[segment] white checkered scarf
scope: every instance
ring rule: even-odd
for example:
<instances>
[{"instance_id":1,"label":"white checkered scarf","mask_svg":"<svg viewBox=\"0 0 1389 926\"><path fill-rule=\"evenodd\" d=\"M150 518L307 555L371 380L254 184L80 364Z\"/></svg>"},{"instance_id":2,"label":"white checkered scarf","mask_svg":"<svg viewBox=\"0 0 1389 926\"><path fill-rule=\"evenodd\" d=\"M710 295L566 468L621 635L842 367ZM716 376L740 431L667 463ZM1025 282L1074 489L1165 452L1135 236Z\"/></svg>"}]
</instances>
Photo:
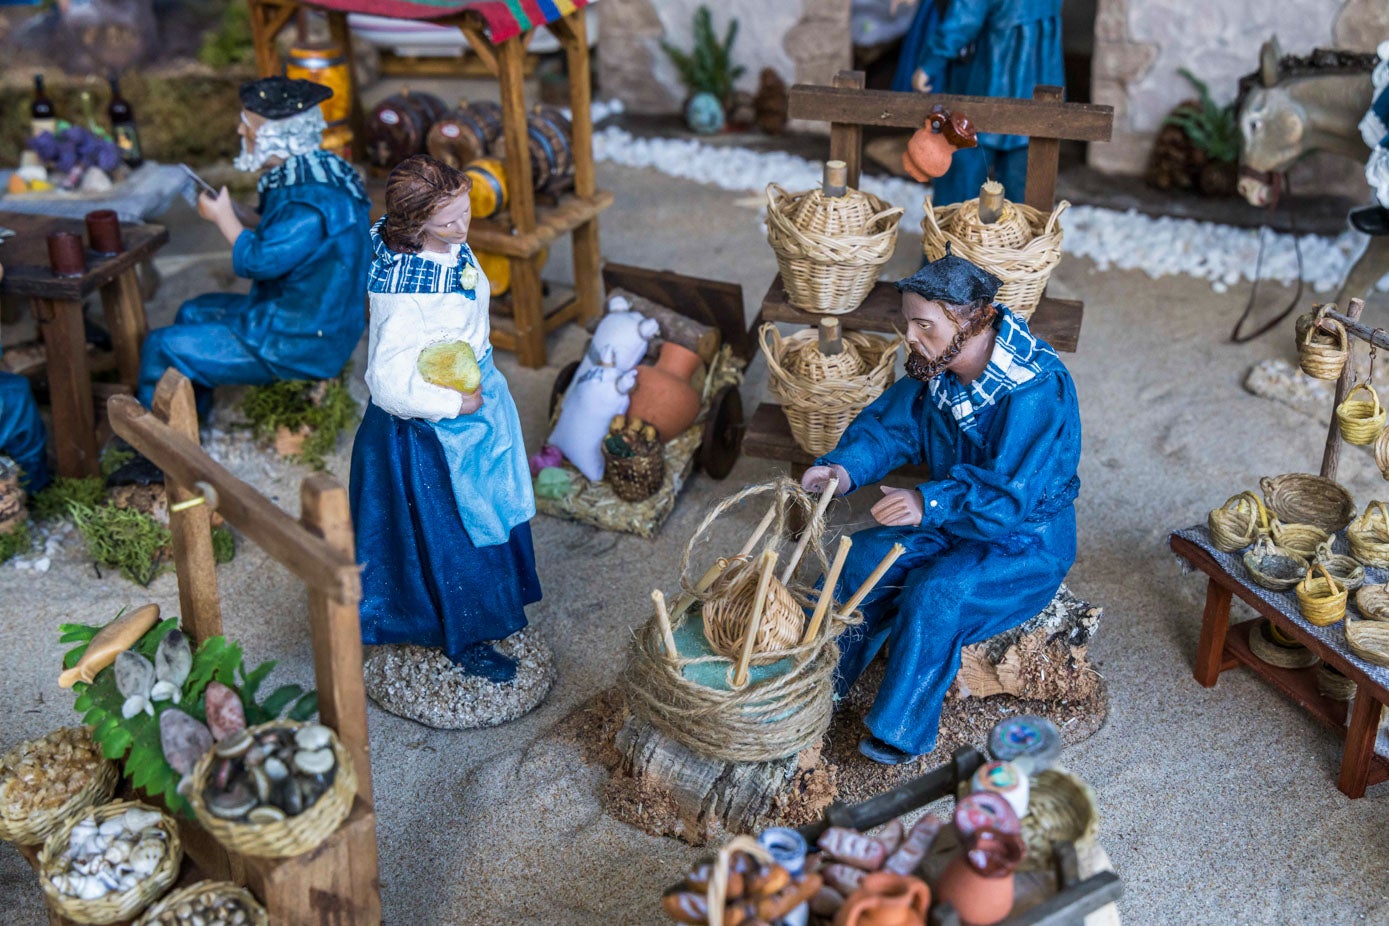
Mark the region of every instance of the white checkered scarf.
<instances>
[{"instance_id":1,"label":"white checkered scarf","mask_svg":"<svg viewBox=\"0 0 1389 926\"><path fill-rule=\"evenodd\" d=\"M978 417L981 411L1015 388L1034 379L1041 370L1041 358L1049 355L1055 357L1055 351L1032 335L1025 321L1004 306L995 304L999 318L992 354L984 372L966 387L948 370L931 379L928 384L929 394L938 407L952 416L963 433L977 441L982 437L978 433Z\"/></svg>"}]
</instances>

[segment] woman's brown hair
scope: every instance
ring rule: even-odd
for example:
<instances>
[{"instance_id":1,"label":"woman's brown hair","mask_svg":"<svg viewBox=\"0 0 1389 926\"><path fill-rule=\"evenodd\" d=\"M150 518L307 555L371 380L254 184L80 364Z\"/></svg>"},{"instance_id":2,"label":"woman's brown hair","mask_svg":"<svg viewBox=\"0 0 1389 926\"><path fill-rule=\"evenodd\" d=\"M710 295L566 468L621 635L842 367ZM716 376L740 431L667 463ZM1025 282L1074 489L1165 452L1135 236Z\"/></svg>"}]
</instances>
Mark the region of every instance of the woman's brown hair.
<instances>
[{"instance_id":1,"label":"woman's brown hair","mask_svg":"<svg viewBox=\"0 0 1389 926\"><path fill-rule=\"evenodd\" d=\"M387 212L381 235L386 245L392 250L404 253L417 253L423 248L423 227L438 210L461 195L468 195L473 182L467 174L427 155L416 155L401 161L388 176L385 199Z\"/></svg>"}]
</instances>

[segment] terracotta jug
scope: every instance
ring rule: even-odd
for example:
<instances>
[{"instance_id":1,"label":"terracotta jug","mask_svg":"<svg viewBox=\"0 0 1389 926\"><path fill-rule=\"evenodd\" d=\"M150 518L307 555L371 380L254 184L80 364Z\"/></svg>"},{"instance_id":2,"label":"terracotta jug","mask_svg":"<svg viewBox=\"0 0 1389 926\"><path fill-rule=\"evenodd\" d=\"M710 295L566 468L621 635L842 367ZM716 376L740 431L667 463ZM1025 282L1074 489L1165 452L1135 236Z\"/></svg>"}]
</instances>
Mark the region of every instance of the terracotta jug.
<instances>
[{"instance_id":1,"label":"terracotta jug","mask_svg":"<svg viewBox=\"0 0 1389 926\"><path fill-rule=\"evenodd\" d=\"M834 919L834 926L924 926L931 896L930 888L918 878L881 871L865 875L858 889L841 906Z\"/></svg>"},{"instance_id":2,"label":"terracotta jug","mask_svg":"<svg viewBox=\"0 0 1389 926\"><path fill-rule=\"evenodd\" d=\"M1006 918L1012 909L1014 900L1014 872L1026 849L1020 835L984 828L965 838L965 852L951 861L937 881L936 892L939 901L951 903L962 921L970 926L990 926Z\"/></svg>"},{"instance_id":3,"label":"terracotta jug","mask_svg":"<svg viewBox=\"0 0 1389 926\"><path fill-rule=\"evenodd\" d=\"M700 410L700 397L691 385L690 380L701 359L696 352L667 340L662 346L656 366L640 366L636 367L637 383L632 395L628 414L640 418L656 427L663 442L672 440L692 425Z\"/></svg>"},{"instance_id":4,"label":"terracotta jug","mask_svg":"<svg viewBox=\"0 0 1389 926\"><path fill-rule=\"evenodd\" d=\"M977 143L974 129L967 116L960 113L952 113L938 105L932 109L922 127L915 132L909 140L907 150L903 156L903 169L919 182L926 182L944 175L949 169L954 151L958 148L975 147Z\"/></svg>"}]
</instances>

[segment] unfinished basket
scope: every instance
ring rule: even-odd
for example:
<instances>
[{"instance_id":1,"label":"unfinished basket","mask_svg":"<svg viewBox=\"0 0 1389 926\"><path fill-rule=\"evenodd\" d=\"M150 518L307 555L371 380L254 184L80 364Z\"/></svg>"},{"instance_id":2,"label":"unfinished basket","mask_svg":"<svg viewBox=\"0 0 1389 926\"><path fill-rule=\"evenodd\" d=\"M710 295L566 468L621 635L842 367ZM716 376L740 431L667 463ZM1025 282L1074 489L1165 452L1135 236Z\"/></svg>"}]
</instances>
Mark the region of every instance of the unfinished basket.
<instances>
[{"instance_id":1,"label":"unfinished basket","mask_svg":"<svg viewBox=\"0 0 1389 926\"><path fill-rule=\"evenodd\" d=\"M756 569L744 568L738 571L735 579L722 588L717 585L709 591L711 596L703 605L704 633L710 645L720 655L735 659L740 656L746 640L758 584ZM805 622L805 613L785 585L773 576L768 585L766 601L753 646L751 664L760 665L782 658L784 651L798 646Z\"/></svg>"},{"instance_id":2,"label":"unfinished basket","mask_svg":"<svg viewBox=\"0 0 1389 926\"><path fill-rule=\"evenodd\" d=\"M268 926L269 920L267 911L248 890L231 882L204 880L186 886L171 892L151 907L136 921L135 926L192 926L198 923L206 923L212 926L235 922L240 926ZM199 905L216 905L224 915L218 919L208 919L206 915L194 912ZM240 920L235 919L237 912L244 914ZM180 908L187 908L188 912L184 914Z\"/></svg>"},{"instance_id":3,"label":"unfinished basket","mask_svg":"<svg viewBox=\"0 0 1389 926\"><path fill-rule=\"evenodd\" d=\"M22 846L41 844L70 817L109 800L114 792L119 773L116 764L104 758L85 727L70 727L57 730L37 739L20 743L0 758L0 839ZM34 779L51 772L60 774L66 765L70 778L62 786L55 782L45 786ZM36 790L46 788L50 796L36 801ZM84 775L74 767L78 762L87 767ZM43 768L30 768L37 763Z\"/></svg>"},{"instance_id":4,"label":"unfinished basket","mask_svg":"<svg viewBox=\"0 0 1389 926\"><path fill-rule=\"evenodd\" d=\"M1269 526L1270 534L1278 546L1310 560L1315 556L1318 547L1329 540L1330 535L1322 529L1312 524L1298 523L1285 524L1277 518L1272 518Z\"/></svg>"},{"instance_id":5,"label":"unfinished basket","mask_svg":"<svg viewBox=\"0 0 1389 926\"><path fill-rule=\"evenodd\" d=\"M1005 207L1019 213L1031 232L1031 238L1019 246L990 243L977 220L978 198L964 203L935 207L929 198L924 204L923 251L927 258L934 261L944 256L949 245L952 253L977 265L997 277L1002 283L994 299L1025 319L1031 316L1040 302L1051 274L1061 259L1063 232L1058 220L1070 204L1063 199L1049 215L1022 203L1007 203ZM961 210L972 209L974 218L971 223L968 212L961 216Z\"/></svg>"},{"instance_id":6,"label":"unfinished basket","mask_svg":"<svg viewBox=\"0 0 1389 926\"><path fill-rule=\"evenodd\" d=\"M1330 665L1323 662L1317 665L1315 676L1318 691L1323 695L1337 701L1349 701L1355 695L1357 684ZM1346 626L1348 630L1352 622L1348 621Z\"/></svg>"},{"instance_id":7,"label":"unfinished basket","mask_svg":"<svg viewBox=\"0 0 1389 926\"><path fill-rule=\"evenodd\" d=\"M1334 319L1322 317L1318 323L1310 324L1298 341L1299 364L1303 372L1312 377L1323 380L1337 380L1340 376L1349 357L1348 335L1342 324Z\"/></svg>"},{"instance_id":8,"label":"unfinished basket","mask_svg":"<svg viewBox=\"0 0 1389 926\"><path fill-rule=\"evenodd\" d=\"M1270 621L1263 620L1252 631L1249 636L1250 649L1257 658L1268 664L1287 669L1298 669L1311 667L1319 660L1316 654L1306 647L1297 643L1284 643L1278 638Z\"/></svg>"},{"instance_id":9,"label":"unfinished basket","mask_svg":"<svg viewBox=\"0 0 1389 926\"><path fill-rule=\"evenodd\" d=\"M1370 620L1389 622L1389 585L1381 584L1361 586L1356 595L1355 602L1358 609L1363 617Z\"/></svg>"},{"instance_id":10,"label":"unfinished basket","mask_svg":"<svg viewBox=\"0 0 1389 926\"><path fill-rule=\"evenodd\" d=\"M1307 473L1294 473L1262 478L1260 484L1268 509L1283 522L1312 524L1329 533L1334 533L1347 525L1357 515L1354 500L1349 491L1333 480Z\"/></svg>"},{"instance_id":11,"label":"unfinished basket","mask_svg":"<svg viewBox=\"0 0 1389 926\"><path fill-rule=\"evenodd\" d=\"M1051 870L1054 864L1053 843L1065 841L1073 842L1079 850L1095 841L1099 828L1099 816L1094 794L1085 782L1058 767L1053 767L1031 777L1028 811L1021 821L1022 834L1027 846L1027 852L1020 867L1024 870Z\"/></svg>"},{"instance_id":12,"label":"unfinished basket","mask_svg":"<svg viewBox=\"0 0 1389 926\"><path fill-rule=\"evenodd\" d=\"M1337 408L1335 414L1339 428L1344 439L1351 444L1362 446L1374 443L1385 428L1386 412L1379 400L1377 393L1369 383L1361 383L1352 388L1344 400ZM1368 392L1370 399L1356 399L1352 398L1360 389Z\"/></svg>"},{"instance_id":13,"label":"unfinished basket","mask_svg":"<svg viewBox=\"0 0 1389 926\"><path fill-rule=\"evenodd\" d=\"M1360 588L1365 580L1365 567L1352 556L1334 553L1331 547L1331 543L1328 539L1317 547L1314 554L1315 561L1325 566L1329 573L1346 587L1348 591L1354 591Z\"/></svg>"},{"instance_id":14,"label":"unfinished basket","mask_svg":"<svg viewBox=\"0 0 1389 926\"><path fill-rule=\"evenodd\" d=\"M1309 564L1306 558L1278 547L1269 536L1264 535L1257 540L1253 548L1244 554L1243 563L1250 574L1259 585L1277 591L1286 591L1296 586L1306 572Z\"/></svg>"},{"instance_id":15,"label":"unfinished basket","mask_svg":"<svg viewBox=\"0 0 1389 926\"><path fill-rule=\"evenodd\" d=\"M1231 497L1220 507L1211 511L1207 517L1213 545L1222 552L1234 553L1252 544L1259 535L1269 529L1268 515L1261 499L1254 492L1246 491Z\"/></svg>"},{"instance_id":16,"label":"unfinished basket","mask_svg":"<svg viewBox=\"0 0 1389 926\"><path fill-rule=\"evenodd\" d=\"M1348 646L1357 656L1376 665L1389 667L1389 623L1378 621L1365 621L1347 620L1344 628Z\"/></svg>"},{"instance_id":17,"label":"unfinished basket","mask_svg":"<svg viewBox=\"0 0 1389 926\"><path fill-rule=\"evenodd\" d=\"M791 305L807 311L828 314L844 314L858 307L875 285L880 269L893 255L903 208L891 206L874 195L856 190L846 190L843 196L829 196L821 188L793 194L773 183L766 189L768 236Z\"/></svg>"},{"instance_id":18,"label":"unfinished basket","mask_svg":"<svg viewBox=\"0 0 1389 926\"><path fill-rule=\"evenodd\" d=\"M1347 589L1335 580L1322 564L1313 564L1295 588L1302 616L1316 626L1328 626L1342 620L1346 613Z\"/></svg>"},{"instance_id":19,"label":"unfinished basket","mask_svg":"<svg viewBox=\"0 0 1389 926\"><path fill-rule=\"evenodd\" d=\"M1364 564L1372 566L1389 567L1389 511L1383 501L1375 500L1368 504L1363 514L1351 522L1346 529L1351 555Z\"/></svg>"},{"instance_id":20,"label":"unfinished basket","mask_svg":"<svg viewBox=\"0 0 1389 926\"><path fill-rule=\"evenodd\" d=\"M834 449L844 431L857 415L893 382L899 339L859 332L845 332L842 337L846 350L851 347L867 369L862 374L841 376L835 365L821 363L810 355L820 355L817 331L807 329L783 338L774 324L763 324L759 334L761 347L769 368L769 388L780 401L797 444L809 453L819 456Z\"/></svg>"}]
</instances>

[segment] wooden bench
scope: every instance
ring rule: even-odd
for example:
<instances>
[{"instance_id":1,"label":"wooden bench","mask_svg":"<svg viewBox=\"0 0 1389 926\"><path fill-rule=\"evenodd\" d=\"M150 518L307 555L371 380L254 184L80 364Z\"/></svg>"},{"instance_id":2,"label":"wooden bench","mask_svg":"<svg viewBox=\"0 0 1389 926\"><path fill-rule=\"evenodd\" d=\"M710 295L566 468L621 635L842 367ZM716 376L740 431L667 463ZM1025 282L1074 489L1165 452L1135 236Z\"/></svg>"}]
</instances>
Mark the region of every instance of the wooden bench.
<instances>
[{"instance_id":1,"label":"wooden bench","mask_svg":"<svg viewBox=\"0 0 1389 926\"><path fill-rule=\"evenodd\" d=\"M1328 644L1313 633L1301 619L1293 620L1261 597L1243 570L1233 574L1197 543L1173 533L1168 542L1173 552L1209 577L1194 671L1198 683L1213 688L1222 672L1243 664L1346 739L1336 787L1351 798L1363 797L1367 786L1389 779L1389 761L1374 752L1383 706L1389 703L1389 690L1365 673L1342 642ZM1270 620L1284 634L1310 649L1324 662L1356 683L1356 695L1348 729L1345 704L1321 694L1315 681L1315 668L1286 669L1264 662L1250 649L1249 634L1256 631L1262 619ZM1358 323L1364 301L1354 299L1345 315L1332 311L1329 316L1341 322L1352 336L1370 342L1383 349L1389 348L1389 336ZM1339 426L1332 414L1320 474L1326 478L1335 479L1340 447ZM1230 606L1235 595L1255 609L1261 617L1230 626ZM1341 403L1350 387L1351 369L1349 363L1337 383L1333 408Z\"/></svg>"}]
</instances>

